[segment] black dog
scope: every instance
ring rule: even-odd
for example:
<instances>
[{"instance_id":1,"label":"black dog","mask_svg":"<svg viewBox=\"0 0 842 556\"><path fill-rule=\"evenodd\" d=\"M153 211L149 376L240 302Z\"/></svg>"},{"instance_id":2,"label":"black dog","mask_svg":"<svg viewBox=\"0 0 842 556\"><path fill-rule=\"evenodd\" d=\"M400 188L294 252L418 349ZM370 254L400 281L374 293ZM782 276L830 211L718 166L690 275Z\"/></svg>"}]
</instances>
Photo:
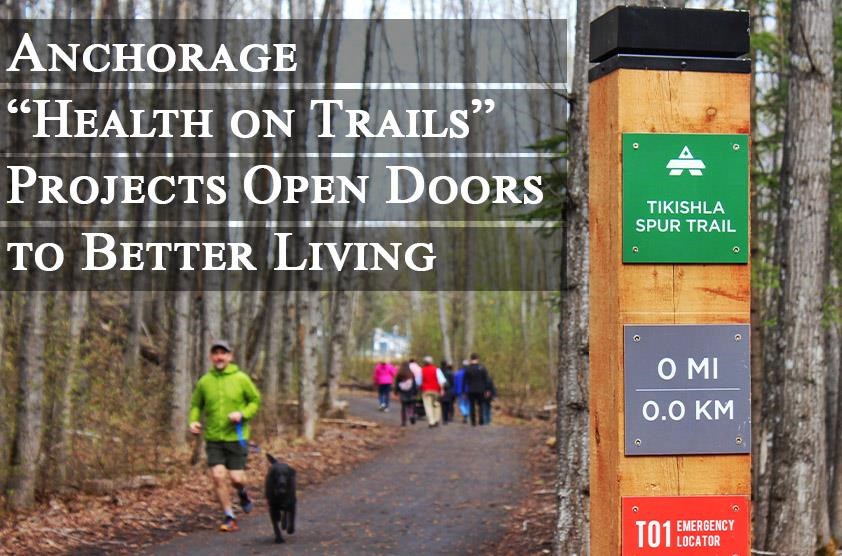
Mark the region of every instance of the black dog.
<instances>
[{"instance_id":1,"label":"black dog","mask_svg":"<svg viewBox=\"0 0 842 556\"><path fill-rule=\"evenodd\" d=\"M290 466L275 459L272 455L267 453L267 458L271 465L265 479L265 494L269 507L270 517L274 530L276 543L283 543L282 530L290 534L294 533L295 525L296 501L295 470Z\"/></svg>"}]
</instances>

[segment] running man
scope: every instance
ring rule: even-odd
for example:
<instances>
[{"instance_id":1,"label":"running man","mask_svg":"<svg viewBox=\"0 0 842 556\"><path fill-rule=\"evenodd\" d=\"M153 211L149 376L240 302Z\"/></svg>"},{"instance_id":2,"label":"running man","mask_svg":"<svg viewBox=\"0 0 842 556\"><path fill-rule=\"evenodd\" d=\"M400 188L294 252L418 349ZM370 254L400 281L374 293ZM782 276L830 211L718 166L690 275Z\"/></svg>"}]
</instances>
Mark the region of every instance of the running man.
<instances>
[{"instance_id":1,"label":"running man","mask_svg":"<svg viewBox=\"0 0 842 556\"><path fill-rule=\"evenodd\" d=\"M209 471L215 493L224 513L223 521L219 528L222 532L232 532L238 530L231 502L229 482L237 491L241 508L246 514L252 510L253 504L246 490L245 468L248 452L249 422L257 413L261 400L259 392L250 378L233 362L233 352L229 343L223 339L211 343L210 358L213 367L199 379L192 396L189 420L190 432L196 435L201 434L203 427L200 421L202 412L205 417L204 433Z\"/></svg>"}]
</instances>

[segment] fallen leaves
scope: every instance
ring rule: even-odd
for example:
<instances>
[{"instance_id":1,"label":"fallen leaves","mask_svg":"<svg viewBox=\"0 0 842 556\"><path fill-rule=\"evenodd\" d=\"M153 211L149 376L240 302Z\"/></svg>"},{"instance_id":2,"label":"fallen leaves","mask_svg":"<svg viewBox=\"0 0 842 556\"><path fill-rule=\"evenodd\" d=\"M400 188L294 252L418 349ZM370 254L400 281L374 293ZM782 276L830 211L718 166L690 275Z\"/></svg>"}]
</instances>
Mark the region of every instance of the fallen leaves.
<instances>
[{"instance_id":1,"label":"fallen leaves","mask_svg":"<svg viewBox=\"0 0 842 556\"><path fill-rule=\"evenodd\" d=\"M169 464L159 476L143 475L124 481L104 480L92 494L77 493L61 498L51 498L30 512L4 516L0 520L0 554L30 554L49 555L73 552L98 553L136 553L142 548L174 536L183 536L194 530L215 528L218 510L214 504L204 465L189 467L183 457L162 457ZM377 449L386 446L399 436L399 430L388 428L351 427L329 423L323 425L315 442L309 443L296 439L276 439L261 447L298 469L299 486L304 487L319 483L373 457ZM262 503L262 482L267 466L263 453L250 455L248 475L253 496L258 504Z\"/></svg>"},{"instance_id":2,"label":"fallen leaves","mask_svg":"<svg viewBox=\"0 0 842 556\"><path fill-rule=\"evenodd\" d=\"M548 554L552 545L556 509L554 504L547 504L548 496L555 494L555 452L549 442L542 441L552 429L551 424L532 421L539 424L530 432L531 440L527 461L530 473L532 489L517 508L507 506L503 507L509 511L506 527L506 533L501 542L495 544L493 553L504 555L527 555Z\"/></svg>"}]
</instances>

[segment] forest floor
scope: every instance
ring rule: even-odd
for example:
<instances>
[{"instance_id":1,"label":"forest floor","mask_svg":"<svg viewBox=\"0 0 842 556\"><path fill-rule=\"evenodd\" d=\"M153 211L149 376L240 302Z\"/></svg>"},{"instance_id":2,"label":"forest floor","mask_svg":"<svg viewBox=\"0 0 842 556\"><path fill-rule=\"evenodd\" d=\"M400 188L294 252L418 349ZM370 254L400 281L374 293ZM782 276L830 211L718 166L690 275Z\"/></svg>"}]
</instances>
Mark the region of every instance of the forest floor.
<instances>
[{"instance_id":1,"label":"forest floor","mask_svg":"<svg viewBox=\"0 0 842 556\"><path fill-rule=\"evenodd\" d=\"M380 413L372 396L349 395L349 417L379 423L378 427L364 428L324 425L315 444L295 443L270 447L273 453L297 468L300 488L297 527L284 546L275 545L262 494L262 478L266 468L264 455L250 457L252 492L256 505L254 512L237 520L241 531L230 535L216 532L220 512L213 507L203 466L191 469L187 476L171 477L169 485L93 497L78 497L70 501L53 501L38 511L0 524L0 553L81 554L134 553L165 554L250 554L275 553L284 548L299 554L539 554L548 553L553 520L552 452L544 443L550 427L545 423L528 425L501 415L492 426L472 428L459 422L429 430L424 421L401 430L397 411Z\"/></svg>"}]
</instances>

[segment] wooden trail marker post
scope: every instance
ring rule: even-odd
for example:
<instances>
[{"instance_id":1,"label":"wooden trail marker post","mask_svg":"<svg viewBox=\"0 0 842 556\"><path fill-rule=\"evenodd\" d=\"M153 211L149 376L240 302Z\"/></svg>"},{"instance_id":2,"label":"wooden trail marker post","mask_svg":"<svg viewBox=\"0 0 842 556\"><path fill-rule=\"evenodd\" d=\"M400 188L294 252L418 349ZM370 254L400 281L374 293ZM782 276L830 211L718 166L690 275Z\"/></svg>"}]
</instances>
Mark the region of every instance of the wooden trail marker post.
<instances>
[{"instance_id":1,"label":"wooden trail marker post","mask_svg":"<svg viewBox=\"0 0 842 556\"><path fill-rule=\"evenodd\" d=\"M713 554L748 555L750 550L750 446L749 335L750 287L748 210L749 192L748 159L750 61L738 58L749 50L748 17L746 12L618 7L591 23L591 61L600 63L590 71L590 415L591 553L596 556Z\"/></svg>"}]
</instances>

